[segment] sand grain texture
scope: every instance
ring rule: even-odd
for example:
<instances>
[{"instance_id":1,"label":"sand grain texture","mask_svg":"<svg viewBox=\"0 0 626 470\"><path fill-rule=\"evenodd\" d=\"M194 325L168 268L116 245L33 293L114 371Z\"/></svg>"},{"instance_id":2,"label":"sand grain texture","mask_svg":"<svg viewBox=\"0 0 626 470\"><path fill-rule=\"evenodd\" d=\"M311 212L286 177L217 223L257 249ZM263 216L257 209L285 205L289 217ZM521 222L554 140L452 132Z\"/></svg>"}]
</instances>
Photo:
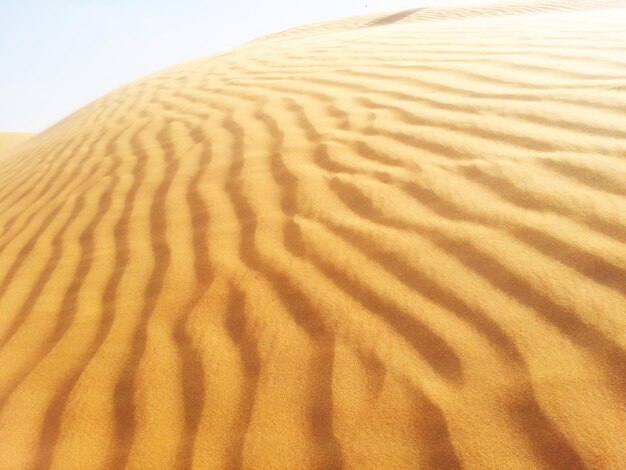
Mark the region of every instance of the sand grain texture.
<instances>
[{"instance_id":1,"label":"sand grain texture","mask_svg":"<svg viewBox=\"0 0 626 470\"><path fill-rule=\"evenodd\" d=\"M295 29L250 42L233 51L174 67L133 83L102 98L0 158L0 469L234 469L410 469L626 469L626 3L619 1L535 1L456 8L432 8L350 19Z\"/></svg>"}]
</instances>

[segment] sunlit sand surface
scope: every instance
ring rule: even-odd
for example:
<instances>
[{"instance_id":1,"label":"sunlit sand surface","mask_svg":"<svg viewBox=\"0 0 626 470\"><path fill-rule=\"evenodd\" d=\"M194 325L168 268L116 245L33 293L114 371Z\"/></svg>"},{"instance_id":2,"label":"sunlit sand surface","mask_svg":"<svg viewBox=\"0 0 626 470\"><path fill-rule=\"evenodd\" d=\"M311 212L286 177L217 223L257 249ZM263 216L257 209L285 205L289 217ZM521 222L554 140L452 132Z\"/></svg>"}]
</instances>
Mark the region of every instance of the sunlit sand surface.
<instances>
[{"instance_id":1,"label":"sunlit sand surface","mask_svg":"<svg viewBox=\"0 0 626 470\"><path fill-rule=\"evenodd\" d=\"M225 53L177 66L133 83L98 100L29 141L4 151L0 160L0 468L5 469L410 469L625 469L626 458L626 3L622 1L527 1L474 7L432 8L313 25L262 38Z\"/></svg>"},{"instance_id":2,"label":"sunlit sand surface","mask_svg":"<svg viewBox=\"0 0 626 470\"><path fill-rule=\"evenodd\" d=\"M19 132L0 132L0 155L3 153L23 142L34 134Z\"/></svg>"}]
</instances>

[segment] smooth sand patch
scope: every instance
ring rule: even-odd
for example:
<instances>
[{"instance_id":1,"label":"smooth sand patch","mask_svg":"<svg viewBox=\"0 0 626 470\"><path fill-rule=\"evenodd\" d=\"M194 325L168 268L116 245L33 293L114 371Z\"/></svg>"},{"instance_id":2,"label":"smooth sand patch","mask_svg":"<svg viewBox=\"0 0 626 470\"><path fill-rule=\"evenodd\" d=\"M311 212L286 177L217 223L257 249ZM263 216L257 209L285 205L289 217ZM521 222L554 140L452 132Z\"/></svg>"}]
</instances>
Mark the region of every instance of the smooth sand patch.
<instances>
[{"instance_id":1,"label":"smooth sand patch","mask_svg":"<svg viewBox=\"0 0 626 470\"><path fill-rule=\"evenodd\" d=\"M5 151L11 148L33 136L34 134L22 132L0 132L0 155Z\"/></svg>"}]
</instances>

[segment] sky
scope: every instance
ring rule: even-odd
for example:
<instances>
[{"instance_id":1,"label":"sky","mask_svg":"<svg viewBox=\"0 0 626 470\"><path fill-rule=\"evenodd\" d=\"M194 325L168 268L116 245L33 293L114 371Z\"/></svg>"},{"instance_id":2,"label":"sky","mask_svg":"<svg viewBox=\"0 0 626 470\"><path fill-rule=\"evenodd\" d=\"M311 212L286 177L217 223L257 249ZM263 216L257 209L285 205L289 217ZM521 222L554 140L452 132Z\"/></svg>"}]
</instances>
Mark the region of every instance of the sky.
<instances>
[{"instance_id":1,"label":"sky","mask_svg":"<svg viewBox=\"0 0 626 470\"><path fill-rule=\"evenodd\" d=\"M259 36L308 23L362 14L397 11L431 5L468 4L479 0L323 0L305 1L285 0L0 0L0 131L17 131L40 132L74 111L112 90L140 77L184 61L226 50Z\"/></svg>"}]
</instances>

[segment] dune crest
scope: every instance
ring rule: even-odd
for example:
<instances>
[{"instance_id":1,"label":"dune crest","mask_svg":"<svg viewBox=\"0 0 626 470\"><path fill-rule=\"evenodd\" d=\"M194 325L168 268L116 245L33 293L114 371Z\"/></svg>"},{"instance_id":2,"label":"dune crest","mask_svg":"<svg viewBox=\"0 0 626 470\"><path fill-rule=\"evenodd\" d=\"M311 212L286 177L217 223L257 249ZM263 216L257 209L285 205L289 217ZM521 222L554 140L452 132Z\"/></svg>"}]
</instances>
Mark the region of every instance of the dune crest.
<instances>
[{"instance_id":1,"label":"dune crest","mask_svg":"<svg viewBox=\"0 0 626 470\"><path fill-rule=\"evenodd\" d=\"M298 28L254 41L232 51L177 66L135 82L92 103L0 160L0 469L243 468L621 469L626 467L626 123L626 5L621 1L532 1L457 8L431 8L357 18Z\"/></svg>"}]
</instances>

